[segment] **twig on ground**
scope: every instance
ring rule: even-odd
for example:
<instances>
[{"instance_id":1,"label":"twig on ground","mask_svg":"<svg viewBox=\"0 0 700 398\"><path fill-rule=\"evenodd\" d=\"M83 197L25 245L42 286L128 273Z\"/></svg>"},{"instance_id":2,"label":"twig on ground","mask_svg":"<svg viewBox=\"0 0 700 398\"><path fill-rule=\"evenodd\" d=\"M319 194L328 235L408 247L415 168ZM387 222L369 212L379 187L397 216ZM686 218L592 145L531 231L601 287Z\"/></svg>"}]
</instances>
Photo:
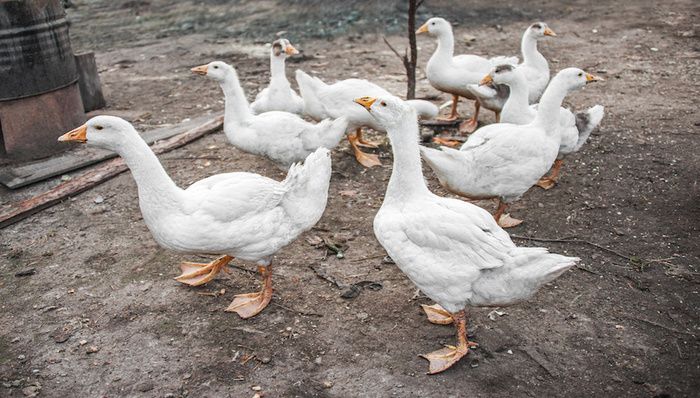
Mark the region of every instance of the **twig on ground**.
<instances>
[{"instance_id":1,"label":"twig on ground","mask_svg":"<svg viewBox=\"0 0 700 398\"><path fill-rule=\"evenodd\" d=\"M630 317L630 320L631 319L649 324L655 326L662 328L675 333L686 335L694 335L697 333L683 331L667 326L664 325L647 319L635 317Z\"/></svg>"},{"instance_id":2,"label":"twig on ground","mask_svg":"<svg viewBox=\"0 0 700 398\"><path fill-rule=\"evenodd\" d=\"M558 377L560 373L554 365L543 357L540 353L536 351L533 347L528 346L523 349L527 354L553 377Z\"/></svg>"},{"instance_id":3,"label":"twig on ground","mask_svg":"<svg viewBox=\"0 0 700 398\"><path fill-rule=\"evenodd\" d=\"M271 302L270 304L274 305L287 311L296 313L300 315L307 316L312 316L323 317L323 315L321 314L303 311L287 307L277 303Z\"/></svg>"},{"instance_id":4,"label":"twig on ground","mask_svg":"<svg viewBox=\"0 0 700 398\"><path fill-rule=\"evenodd\" d=\"M514 238L526 240L531 240L543 242L573 243L582 243L590 245L607 252L614 254L631 262L636 261L640 260L637 258L625 255L616 251L586 240L578 239L574 236L558 239L544 238L530 237L512 234L510 236Z\"/></svg>"}]
</instances>

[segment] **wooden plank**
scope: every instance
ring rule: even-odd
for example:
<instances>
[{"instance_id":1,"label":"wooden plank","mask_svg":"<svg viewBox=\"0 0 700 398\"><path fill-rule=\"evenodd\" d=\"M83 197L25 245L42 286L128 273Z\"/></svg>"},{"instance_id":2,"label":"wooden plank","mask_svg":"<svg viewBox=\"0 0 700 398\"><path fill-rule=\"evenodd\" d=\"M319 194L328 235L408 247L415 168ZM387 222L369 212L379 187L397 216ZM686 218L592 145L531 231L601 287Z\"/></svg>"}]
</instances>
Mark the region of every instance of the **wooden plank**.
<instances>
[{"instance_id":1,"label":"wooden plank","mask_svg":"<svg viewBox=\"0 0 700 398\"><path fill-rule=\"evenodd\" d=\"M0 209L0 228L4 228L57 203L70 196L77 194L101 183L115 176L128 169L122 158L117 158L111 160L91 171L67 182L29 200ZM223 124L223 116L219 116L213 120L166 140L157 143L151 147L156 154L160 154L182 146L205 135L220 129Z\"/></svg>"},{"instance_id":2,"label":"wooden plank","mask_svg":"<svg viewBox=\"0 0 700 398\"><path fill-rule=\"evenodd\" d=\"M12 189L16 189L33 183L91 165L117 156L114 152L97 148L79 147L74 149L43 160L14 165L8 165L0 170L0 183ZM171 137L220 117L221 113L203 116L175 125L163 127L144 132L141 135L148 144Z\"/></svg>"},{"instance_id":3,"label":"wooden plank","mask_svg":"<svg viewBox=\"0 0 700 398\"><path fill-rule=\"evenodd\" d=\"M103 94L99 78L95 57L93 52L74 55L78 74L78 80L84 111L89 112L94 110L103 108L106 104Z\"/></svg>"}]
</instances>

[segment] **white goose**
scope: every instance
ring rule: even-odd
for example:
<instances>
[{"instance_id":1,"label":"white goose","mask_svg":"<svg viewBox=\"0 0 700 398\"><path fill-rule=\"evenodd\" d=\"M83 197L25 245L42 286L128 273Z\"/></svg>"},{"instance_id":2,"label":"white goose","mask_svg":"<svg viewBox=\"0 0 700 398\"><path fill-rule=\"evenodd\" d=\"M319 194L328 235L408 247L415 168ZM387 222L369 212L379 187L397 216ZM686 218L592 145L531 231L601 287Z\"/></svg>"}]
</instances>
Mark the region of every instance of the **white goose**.
<instances>
[{"instance_id":1,"label":"white goose","mask_svg":"<svg viewBox=\"0 0 700 398\"><path fill-rule=\"evenodd\" d=\"M530 123L523 125L504 123L492 124L481 128L472 134L459 150L446 147L439 149L421 147L421 153L427 164L433 169L442 185L450 191L472 199L485 199L496 198L500 200L499 207L494 217L502 227L511 227L519 224L523 221L515 219L504 213L508 205L520 197L547 172L557 156L561 141L559 116L562 102L566 95L573 91L599 79L576 68L567 68L558 73L551 81L541 98L537 115Z\"/></svg>"},{"instance_id":2,"label":"white goose","mask_svg":"<svg viewBox=\"0 0 700 398\"><path fill-rule=\"evenodd\" d=\"M379 131L383 131L381 126L377 124L375 120L353 102L354 98L366 95L391 95L388 91L375 84L363 79L346 79L329 85L318 78L309 75L301 70L296 70L296 78L301 95L304 100L307 115L316 120L345 116L349 118L347 127L348 139L359 163L366 167L381 165L378 156L360 151L359 146L374 148L378 147L381 142L364 140L362 136L362 127L366 126ZM428 101L420 100L409 100L409 104L420 112L421 117L433 118L437 112L437 107Z\"/></svg>"},{"instance_id":3,"label":"white goose","mask_svg":"<svg viewBox=\"0 0 700 398\"><path fill-rule=\"evenodd\" d=\"M415 32L419 33L428 33L438 37L437 48L429 60L426 67L426 75L431 85L438 90L452 94L453 98L452 111L449 117L442 120L454 120L458 117L457 108L459 96L475 100L475 107L474 116L460 125L460 130L467 132L472 132L477 128L480 104L477 98L468 88L468 84L478 84L485 75L496 65L504 63L518 63L517 57L497 57L490 60L479 56L466 54L454 56L454 40L452 28L449 22L442 18L435 17L430 19Z\"/></svg>"},{"instance_id":4,"label":"white goose","mask_svg":"<svg viewBox=\"0 0 700 398\"><path fill-rule=\"evenodd\" d=\"M110 116L98 116L91 119L84 125L61 136L58 141L81 143L111 150L122 156L132 173L138 188L139 202L144 221L158 243L167 249L185 253L219 254L223 256L207 264L182 263L182 274L177 278L180 282L195 286L208 282L235 257L256 263L263 278L261 292L237 296L225 311L235 311L243 318L251 317L265 308L272 296L271 273L271 260L278 251L293 241L303 232L309 229L320 219L326 206L331 170L329 150L321 147L307 157L304 165L296 164L290 168L286 179L280 182L256 174L242 172L218 174L196 182L184 190L175 185L151 150L131 124L119 118Z\"/></svg>"},{"instance_id":5,"label":"white goose","mask_svg":"<svg viewBox=\"0 0 700 398\"><path fill-rule=\"evenodd\" d=\"M422 172L419 150L418 126L415 113L399 99L389 96L376 98L369 97L357 99L385 128L391 141L394 157L393 169L382 205L374 220L374 232L378 240L398 266L437 306L423 306L431 322L444 324L454 322L458 343L457 347L447 346L442 349L422 356L430 361L429 374L438 373L449 368L468 352L473 343L467 341L465 307L470 306L508 306L527 299L541 287L575 264L580 259L550 253L544 248L517 247L506 232L498 226L488 212L475 205L456 199L439 197L428 190Z\"/></svg>"},{"instance_id":6,"label":"white goose","mask_svg":"<svg viewBox=\"0 0 700 398\"><path fill-rule=\"evenodd\" d=\"M289 112L274 111L253 115L240 84L236 71L232 66L220 61L216 61L190 69L192 73L209 77L217 81L221 86L226 99L224 121L224 132L231 143L241 150L263 156L286 167L295 162L300 161L320 147L331 149L338 145L344 134L347 124L347 118L341 117L335 120L324 120L314 125Z\"/></svg>"},{"instance_id":7,"label":"white goose","mask_svg":"<svg viewBox=\"0 0 700 398\"><path fill-rule=\"evenodd\" d=\"M556 183L563 160L567 156L578 151L586 141L592 131L602 120L604 113L604 106L596 105L586 110L574 114L568 109L561 107L559 117L559 126L561 137L561 141L558 154L554 163L555 168L551 176L542 178L535 184L545 189L551 189ZM502 123L525 124L533 121L537 113L538 104L528 106L527 81L520 68L509 65L500 65L482 80L482 84L507 84L510 88L510 95L503 109L501 119Z\"/></svg>"},{"instance_id":8,"label":"white goose","mask_svg":"<svg viewBox=\"0 0 700 398\"><path fill-rule=\"evenodd\" d=\"M539 39L545 36L557 36L544 22L538 22L530 25L523 35L521 43L521 50L523 62L517 66L527 83L527 93L529 104L535 103L546 87L549 80L550 74L548 62L542 54L537 50L537 43ZM490 84L473 84L468 86L469 90L475 95L482 106L495 112L497 122L501 121L500 114L508 96L509 91L507 86Z\"/></svg>"},{"instance_id":9,"label":"white goose","mask_svg":"<svg viewBox=\"0 0 700 398\"><path fill-rule=\"evenodd\" d=\"M255 114L271 111L283 111L292 113L303 116L304 112L304 101L291 87L286 75L285 68L285 59L291 55L295 55L299 53L297 49L291 45L287 39L282 38L277 40L272 43L270 58L271 77L269 86L258 93L255 100L250 106L251 111Z\"/></svg>"}]
</instances>

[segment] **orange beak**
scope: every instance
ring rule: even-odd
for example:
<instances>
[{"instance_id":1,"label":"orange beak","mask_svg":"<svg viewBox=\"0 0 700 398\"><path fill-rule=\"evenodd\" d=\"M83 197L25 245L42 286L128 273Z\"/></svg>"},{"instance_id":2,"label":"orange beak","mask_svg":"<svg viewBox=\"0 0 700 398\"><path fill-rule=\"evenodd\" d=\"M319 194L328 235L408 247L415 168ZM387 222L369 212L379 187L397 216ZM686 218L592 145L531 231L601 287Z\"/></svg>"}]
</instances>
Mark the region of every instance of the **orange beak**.
<instances>
[{"instance_id":1,"label":"orange beak","mask_svg":"<svg viewBox=\"0 0 700 398\"><path fill-rule=\"evenodd\" d=\"M483 78L479 84L479 86L480 86L493 83L493 80L490 74Z\"/></svg>"},{"instance_id":2,"label":"orange beak","mask_svg":"<svg viewBox=\"0 0 700 398\"><path fill-rule=\"evenodd\" d=\"M288 45L287 45L285 49L285 53L288 55L294 55L299 54L299 51L294 47L290 44Z\"/></svg>"},{"instance_id":3,"label":"orange beak","mask_svg":"<svg viewBox=\"0 0 700 398\"><path fill-rule=\"evenodd\" d=\"M586 77L587 81L586 84L597 81L603 81L605 80L601 78L590 74L586 73Z\"/></svg>"},{"instance_id":4,"label":"orange beak","mask_svg":"<svg viewBox=\"0 0 700 398\"><path fill-rule=\"evenodd\" d=\"M416 34L427 33L428 33L428 25L427 23L423 25L416 31Z\"/></svg>"},{"instance_id":5,"label":"orange beak","mask_svg":"<svg viewBox=\"0 0 700 398\"><path fill-rule=\"evenodd\" d=\"M58 138L58 141L63 142L83 143L87 142L86 134L87 130L87 125L83 125L66 133Z\"/></svg>"},{"instance_id":6,"label":"orange beak","mask_svg":"<svg viewBox=\"0 0 700 398\"><path fill-rule=\"evenodd\" d=\"M376 101L376 97L362 97L354 99L354 102L358 103L364 107L369 111L372 104Z\"/></svg>"},{"instance_id":7,"label":"orange beak","mask_svg":"<svg viewBox=\"0 0 700 398\"><path fill-rule=\"evenodd\" d=\"M192 74L196 74L204 76L206 76L207 72L208 65L202 65L190 69Z\"/></svg>"},{"instance_id":8,"label":"orange beak","mask_svg":"<svg viewBox=\"0 0 700 398\"><path fill-rule=\"evenodd\" d=\"M544 33L544 35L551 36L557 36L555 32L554 32L549 28L547 27Z\"/></svg>"}]
</instances>

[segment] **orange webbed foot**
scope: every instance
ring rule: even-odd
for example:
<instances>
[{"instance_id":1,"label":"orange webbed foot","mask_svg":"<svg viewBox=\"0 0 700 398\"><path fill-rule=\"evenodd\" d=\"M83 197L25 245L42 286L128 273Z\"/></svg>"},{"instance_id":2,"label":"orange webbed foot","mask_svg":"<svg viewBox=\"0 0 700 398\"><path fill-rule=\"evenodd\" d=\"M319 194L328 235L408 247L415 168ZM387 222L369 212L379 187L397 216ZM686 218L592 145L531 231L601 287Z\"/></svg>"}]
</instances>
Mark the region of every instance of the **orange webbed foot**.
<instances>
[{"instance_id":1,"label":"orange webbed foot","mask_svg":"<svg viewBox=\"0 0 700 398\"><path fill-rule=\"evenodd\" d=\"M207 264L194 263L188 262L181 262L181 268L182 274L174 279L191 286L200 286L210 281L222 270L229 273L225 266L234 258L226 255L219 258Z\"/></svg>"}]
</instances>

